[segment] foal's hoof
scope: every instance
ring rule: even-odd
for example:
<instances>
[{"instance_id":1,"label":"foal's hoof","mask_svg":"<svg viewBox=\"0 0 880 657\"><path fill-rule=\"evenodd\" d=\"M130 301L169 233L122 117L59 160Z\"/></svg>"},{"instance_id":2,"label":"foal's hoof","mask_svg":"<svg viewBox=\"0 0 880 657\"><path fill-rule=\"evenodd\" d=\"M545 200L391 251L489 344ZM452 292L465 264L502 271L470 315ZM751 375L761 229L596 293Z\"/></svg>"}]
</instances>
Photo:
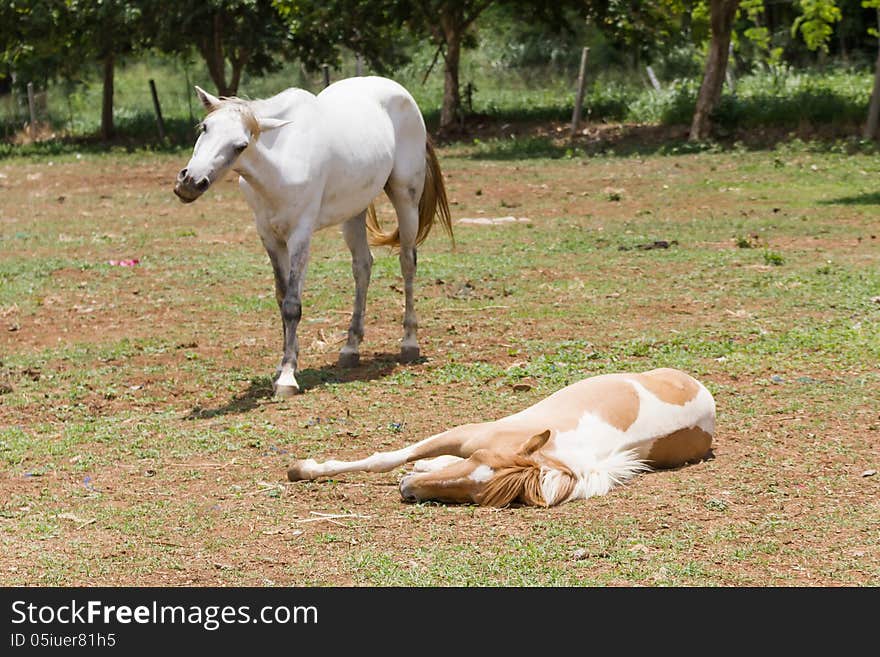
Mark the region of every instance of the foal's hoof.
<instances>
[{"instance_id":1,"label":"foal's hoof","mask_svg":"<svg viewBox=\"0 0 880 657\"><path fill-rule=\"evenodd\" d=\"M310 466L317 464L313 459L297 460L289 467L287 474L288 480L292 482L295 481L310 480L314 477L310 476L309 470Z\"/></svg>"},{"instance_id":2,"label":"foal's hoof","mask_svg":"<svg viewBox=\"0 0 880 657\"><path fill-rule=\"evenodd\" d=\"M420 348L417 346L406 346L401 348L399 359L400 363L410 363L418 361L420 357Z\"/></svg>"},{"instance_id":3,"label":"foal's hoof","mask_svg":"<svg viewBox=\"0 0 880 657\"><path fill-rule=\"evenodd\" d=\"M340 352L338 360L338 366L345 368L353 368L359 366L359 353L355 352Z\"/></svg>"},{"instance_id":4,"label":"foal's hoof","mask_svg":"<svg viewBox=\"0 0 880 657\"><path fill-rule=\"evenodd\" d=\"M274 389L274 394L276 398L285 399L293 397L301 392L299 386L289 385L283 385L275 384Z\"/></svg>"}]
</instances>

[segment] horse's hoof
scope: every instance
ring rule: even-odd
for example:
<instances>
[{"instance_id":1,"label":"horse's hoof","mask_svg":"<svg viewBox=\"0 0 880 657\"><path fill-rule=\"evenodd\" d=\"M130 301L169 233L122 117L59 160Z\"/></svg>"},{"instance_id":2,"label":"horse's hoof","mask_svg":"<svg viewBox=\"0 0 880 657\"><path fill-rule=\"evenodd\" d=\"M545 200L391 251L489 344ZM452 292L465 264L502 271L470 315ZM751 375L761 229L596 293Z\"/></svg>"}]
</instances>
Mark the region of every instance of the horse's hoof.
<instances>
[{"instance_id":1,"label":"horse's hoof","mask_svg":"<svg viewBox=\"0 0 880 657\"><path fill-rule=\"evenodd\" d=\"M288 399L302 392L298 386L288 385L280 385L276 384L274 387L274 394L276 398L283 399Z\"/></svg>"},{"instance_id":2,"label":"horse's hoof","mask_svg":"<svg viewBox=\"0 0 880 657\"><path fill-rule=\"evenodd\" d=\"M417 346L406 346L401 348L399 359L400 363L411 363L419 360L420 356L420 348Z\"/></svg>"},{"instance_id":3,"label":"horse's hoof","mask_svg":"<svg viewBox=\"0 0 880 657\"><path fill-rule=\"evenodd\" d=\"M353 368L359 366L359 353L355 352L340 352L338 360L338 366L345 368Z\"/></svg>"}]
</instances>

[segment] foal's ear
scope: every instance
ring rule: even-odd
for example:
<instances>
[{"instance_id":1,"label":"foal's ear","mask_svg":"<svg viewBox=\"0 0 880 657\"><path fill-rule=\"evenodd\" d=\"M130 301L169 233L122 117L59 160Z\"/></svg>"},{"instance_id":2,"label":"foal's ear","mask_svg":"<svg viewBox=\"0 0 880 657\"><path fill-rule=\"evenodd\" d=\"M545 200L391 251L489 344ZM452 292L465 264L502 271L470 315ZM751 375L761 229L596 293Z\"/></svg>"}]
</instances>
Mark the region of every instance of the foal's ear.
<instances>
[{"instance_id":1,"label":"foal's ear","mask_svg":"<svg viewBox=\"0 0 880 657\"><path fill-rule=\"evenodd\" d=\"M518 451L518 455L523 456L529 456L540 449L545 446L551 435L551 430L546 430L543 432L533 436L527 441L522 446Z\"/></svg>"},{"instance_id":2,"label":"foal's ear","mask_svg":"<svg viewBox=\"0 0 880 657\"><path fill-rule=\"evenodd\" d=\"M221 103L220 99L212 95L201 88L197 85L194 86L198 97L204 108L209 112L215 109Z\"/></svg>"},{"instance_id":3,"label":"foal's ear","mask_svg":"<svg viewBox=\"0 0 880 657\"><path fill-rule=\"evenodd\" d=\"M258 118L258 123L261 133L279 128L289 124L291 121L272 118Z\"/></svg>"}]
</instances>

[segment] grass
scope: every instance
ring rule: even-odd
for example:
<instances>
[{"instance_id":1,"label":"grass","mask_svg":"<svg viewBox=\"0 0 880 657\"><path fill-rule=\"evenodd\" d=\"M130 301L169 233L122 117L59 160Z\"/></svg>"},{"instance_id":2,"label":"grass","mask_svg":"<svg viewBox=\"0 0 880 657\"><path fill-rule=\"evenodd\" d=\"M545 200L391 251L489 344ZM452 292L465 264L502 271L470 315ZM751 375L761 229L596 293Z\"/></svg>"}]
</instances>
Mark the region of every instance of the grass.
<instances>
[{"instance_id":1,"label":"grass","mask_svg":"<svg viewBox=\"0 0 880 657\"><path fill-rule=\"evenodd\" d=\"M768 150L730 149L603 155L510 152L510 158L485 158L486 144L470 142L440 150L454 217L518 215L532 222L490 228L457 226L457 249L434 234L420 252L417 294L424 363L401 367L393 358L400 336L400 277L396 255L377 249L361 368L342 371L333 364L352 298L350 266L340 236L331 230L315 235L300 333L303 396L284 402L269 397L280 337L269 266L235 185L224 182L194 205L178 205L167 190L183 154L116 152L44 159L8 158L0 164L5 202L0 212L0 456L4 497L0 505L0 581L6 584L551 585L872 585L880 581L880 555L868 537L878 520L876 478L860 474L876 467L880 294L875 209L870 202L880 168L873 153L794 142ZM646 475L604 497L550 509L490 509L399 504L394 487L398 474L358 475L307 484L286 484L283 471L292 457L344 457L397 447L450 426L510 414L584 375L663 366L683 367L707 383L720 409L715 459L680 470ZM113 267L108 259L139 256L137 268ZM337 523L315 522L313 512L348 515ZM669 248L638 248L664 239Z\"/></svg>"}]
</instances>

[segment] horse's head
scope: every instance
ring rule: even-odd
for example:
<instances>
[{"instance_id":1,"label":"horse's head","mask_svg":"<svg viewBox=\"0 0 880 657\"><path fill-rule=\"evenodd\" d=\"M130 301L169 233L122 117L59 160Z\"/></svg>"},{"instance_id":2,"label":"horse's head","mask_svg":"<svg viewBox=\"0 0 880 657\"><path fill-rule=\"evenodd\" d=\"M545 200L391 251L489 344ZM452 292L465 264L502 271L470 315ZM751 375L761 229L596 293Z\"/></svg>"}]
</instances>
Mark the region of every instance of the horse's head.
<instances>
[{"instance_id":1,"label":"horse's head","mask_svg":"<svg viewBox=\"0 0 880 657\"><path fill-rule=\"evenodd\" d=\"M178 173L174 192L185 204L194 201L231 168L241 155L262 131L270 130L286 124L288 122L270 118L258 119L248 102L235 98L218 98L196 86L196 92L208 114L200 125L200 134L195 144L192 156L186 167Z\"/></svg>"},{"instance_id":2,"label":"horse's head","mask_svg":"<svg viewBox=\"0 0 880 657\"><path fill-rule=\"evenodd\" d=\"M574 476L559 463L550 468L533 457L547 442L551 434L549 430L528 439L516 452L479 449L468 458L434 472L409 474L400 483L401 498L409 502L432 500L450 503L475 503L480 505L502 507L514 502L537 506L551 506L559 503L568 497L574 485Z\"/></svg>"}]
</instances>

